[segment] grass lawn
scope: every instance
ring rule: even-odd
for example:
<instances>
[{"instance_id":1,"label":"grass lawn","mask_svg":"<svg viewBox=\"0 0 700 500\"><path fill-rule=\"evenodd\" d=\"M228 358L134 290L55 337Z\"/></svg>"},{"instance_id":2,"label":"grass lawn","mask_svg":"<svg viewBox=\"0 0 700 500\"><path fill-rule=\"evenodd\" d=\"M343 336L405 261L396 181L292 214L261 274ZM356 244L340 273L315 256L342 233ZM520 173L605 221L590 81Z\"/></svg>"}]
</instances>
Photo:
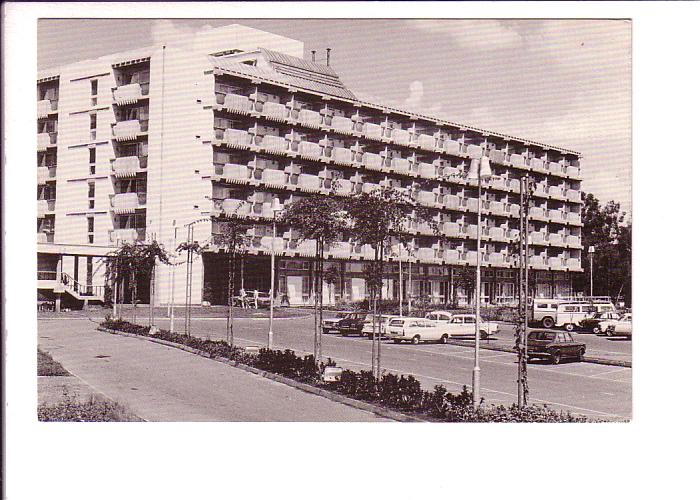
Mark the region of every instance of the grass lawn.
<instances>
[{"instance_id":1,"label":"grass lawn","mask_svg":"<svg viewBox=\"0 0 700 500\"><path fill-rule=\"evenodd\" d=\"M71 374L63 368L62 365L53 360L50 355L38 349L37 350L37 376L68 376Z\"/></svg>"}]
</instances>

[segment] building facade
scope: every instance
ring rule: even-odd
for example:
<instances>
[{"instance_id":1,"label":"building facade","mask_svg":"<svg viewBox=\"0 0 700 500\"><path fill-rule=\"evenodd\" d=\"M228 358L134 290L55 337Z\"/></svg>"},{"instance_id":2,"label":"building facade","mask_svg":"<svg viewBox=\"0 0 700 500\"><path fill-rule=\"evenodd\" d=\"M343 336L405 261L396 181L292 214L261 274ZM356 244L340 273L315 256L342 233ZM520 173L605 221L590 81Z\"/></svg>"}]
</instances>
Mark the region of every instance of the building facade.
<instances>
[{"instance_id":1,"label":"building facade","mask_svg":"<svg viewBox=\"0 0 700 500\"><path fill-rule=\"evenodd\" d=\"M512 300L516 294L516 267L512 247L519 238L520 178L527 173L535 182L534 204L530 211L530 259L538 297L571 295L571 274L581 271L581 231L580 154L564 149L358 100L330 66L303 59L302 42L241 26L235 25L202 32L187 42L155 46L43 71L38 78L38 284L40 300L84 303L104 299L104 257L124 242L155 239L172 252L186 237L186 225L192 224L196 241L208 243L226 218L239 217L250 221L252 242L237 270L238 288L265 290L270 289L270 252L274 243L278 294L293 304L305 304L312 298L310 265L316 243L300 240L295 231L283 227L272 237L272 201L276 198L283 206L312 192L341 197L386 186L405 192L430 211L441 234L437 236L427 223L410 226L407 245L392 244L384 296L398 298L399 260L402 266L405 295L436 302L470 301L456 283L458 269L476 264L477 186L464 175L471 160L487 156L494 175L482 184L482 223L483 281L482 296L491 303ZM365 299L364 261L373 260L373 249L354 243L350 233L344 241L327 249L328 266L337 267L338 281L324 284L324 301L353 301ZM212 244L193 265L193 302L226 303L224 255ZM185 265L159 266L155 278L155 303L185 303Z\"/></svg>"}]
</instances>

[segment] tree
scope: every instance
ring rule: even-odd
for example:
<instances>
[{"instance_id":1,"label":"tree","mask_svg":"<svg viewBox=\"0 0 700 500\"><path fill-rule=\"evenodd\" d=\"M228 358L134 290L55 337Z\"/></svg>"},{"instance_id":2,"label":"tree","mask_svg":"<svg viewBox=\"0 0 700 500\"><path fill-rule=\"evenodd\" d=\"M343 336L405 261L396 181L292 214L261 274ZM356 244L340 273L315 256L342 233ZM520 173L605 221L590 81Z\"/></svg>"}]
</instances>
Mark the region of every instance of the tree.
<instances>
[{"instance_id":1,"label":"tree","mask_svg":"<svg viewBox=\"0 0 700 500\"><path fill-rule=\"evenodd\" d=\"M377 315L377 302L381 301L383 284L385 255L392 238L405 234L411 222L425 221L431 223L433 231L437 234L437 226L431 217L431 212L427 209L418 205L410 195L392 188L382 188L354 195L348 201L348 211L352 224L352 230L353 238L357 243L370 245L374 250L374 263L371 267L374 278L369 283L370 298L372 303L373 317L373 343L372 358L375 378L381 375L380 367L381 359L381 335L376 335Z\"/></svg>"},{"instance_id":2,"label":"tree","mask_svg":"<svg viewBox=\"0 0 700 500\"><path fill-rule=\"evenodd\" d=\"M332 287L340 282L341 277L339 269L335 266L332 266L324 270L323 275L323 281L329 285L329 303L332 299L331 293L332 295Z\"/></svg>"},{"instance_id":3,"label":"tree","mask_svg":"<svg viewBox=\"0 0 700 500\"><path fill-rule=\"evenodd\" d=\"M237 257L241 259L251 242L251 238L248 234L248 230L254 227L242 219L234 218L219 219L219 232L212 235L211 244L224 251L227 261L227 270L228 274L227 289L227 340L233 345L233 298L235 294L235 262Z\"/></svg>"},{"instance_id":4,"label":"tree","mask_svg":"<svg viewBox=\"0 0 700 500\"><path fill-rule=\"evenodd\" d=\"M576 289L589 291L590 285L590 261L587 254L588 248L595 246L593 269L593 295L608 295L615 299L619 297L624 299L626 305L631 305L631 221L625 221L626 213L620 211L620 204L611 200L603 206L595 196L589 193L584 195L584 202L582 212L582 236L583 254L582 265L584 272L577 275L574 280Z\"/></svg>"},{"instance_id":5,"label":"tree","mask_svg":"<svg viewBox=\"0 0 700 500\"><path fill-rule=\"evenodd\" d=\"M337 244L349 227L345 204L338 198L321 195L312 195L294 201L287 205L280 217L280 222L297 230L301 241L315 241L315 254L312 272L314 295L314 356L317 361L321 359L321 327L323 307L322 282L324 263L325 247Z\"/></svg>"},{"instance_id":6,"label":"tree","mask_svg":"<svg viewBox=\"0 0 700 500\"><path fill-rule=\"evenodd\" d=\"M476 281L476 269L465 264L464 266L460 267L457 272L456 281L457 286L462 289L467 297L473 292L475 287Z\"/></svg>"},{"instance_id":7,"label":"tree","mask_svg":"<svg viewBox=\"0 0 700 500\"><path fill-rule=\"evenodd\" d=\"M123 290L128 279L133 309L133 320L135 323L136 299L139 279L146 278L150 280L157 261L166 264L170 263L170 258L165 249L156 240L147 243L143 242L125 243L117 250L108 255L105 268L106 279L116 285L120 282Z\"/></svg>"}]
</instances>

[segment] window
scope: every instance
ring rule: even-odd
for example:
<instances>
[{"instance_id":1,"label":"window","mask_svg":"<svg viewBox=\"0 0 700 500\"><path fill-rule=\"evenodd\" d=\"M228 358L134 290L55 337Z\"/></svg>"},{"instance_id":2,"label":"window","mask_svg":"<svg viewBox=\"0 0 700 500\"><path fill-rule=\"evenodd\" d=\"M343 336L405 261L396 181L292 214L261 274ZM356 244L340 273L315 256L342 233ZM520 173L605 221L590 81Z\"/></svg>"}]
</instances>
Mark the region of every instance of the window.
<instances>
[{"instance_id":1,"label":"window","mask_svg":"<svg viewBox=\"0 0 700 500\"><path fill-rule=\"evenodd\" d=\"M89 148L89 163L92 164L96 162L96 152L95 148Z\"/></svg>"},{"instance_id":2,"label":"window","mask_svg":"<svg viewBox=\"0 0 700 500\"><path fill-rule=\"evenodd\" d=\"M89 182L91 183L88 183L88 197L90 198L94 198L95 194L95 185L93 182Z\"/></svg>"},{"instance_id":3,"label":"window","mask_svg":"<svg viewBox=\"0 0 700 500\"><path fill-rule=\"evenodd\" d=\"M91 79L91 94L92 96L96 96L98 91L98 81L97 79L93 79L92 81Z\"/></svg>"},{"instance_id":4,"label":"window","mask_svg":"<svg viewBox=\"0 0 700 500\"><path fill-rule=\"evenodd\" d=\"M95 113L91 113L90 116L90 140L95 140L96 138L97 119L97 115Z\"/></svg>"},{"instance_id":5,"label":"window","mask_svg":"<svg viewBox=\"0 0 700 500\"><path fill-rule=\"evenodd\" d=\"M94 218L92 217L88 217L87 221L88 225L88 233L90 233L94 232Z\"/></svg>"}]
</instances>

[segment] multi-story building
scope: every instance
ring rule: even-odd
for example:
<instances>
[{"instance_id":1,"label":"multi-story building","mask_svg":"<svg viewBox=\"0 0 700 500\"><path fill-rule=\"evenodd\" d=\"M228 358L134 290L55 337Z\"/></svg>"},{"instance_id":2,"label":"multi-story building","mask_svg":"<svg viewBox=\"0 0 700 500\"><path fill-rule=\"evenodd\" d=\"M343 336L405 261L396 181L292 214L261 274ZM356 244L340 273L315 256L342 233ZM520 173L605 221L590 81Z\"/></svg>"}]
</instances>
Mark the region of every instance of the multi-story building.
<instances>
[{"instance_id":1,"label":"multi-story building","mask_svg":"<svg viewBox=\"0 0 700 500\"><path fill-rule=\"evenodd\" d=\"M237 25L202 32L186 43L160 45L76 63L42 73L38 79L38 194L39 288L44 298L74 301L101 300L104 292L104 256L126 241L155 239L171 251L186 238L185 225L193 223L196 241L209 242L224 217L243 217L251 223L252 244L236 274L242 288L267 290L270 286L272 200L276 197L282 206L311 192L340 197L387 186L403 191L431 210L441 236L424 223L410 228L408 247L392 245L384 295L398 297L398 261L404 262L405 294L438 302L468 299L454 282L457 269L476 264L477 187L463 175L472 159L486 156L495 175L483 184L483 295L492 301L512 299L516 292L516 272L512 244L519 239L520 178L527 173L535 181L534 205L530 212L530 259L538 296L570 295L571 273L581 271L581 233L580 154L569 150L358 100L330 66L303 59L302 42ZM300 241L295 231L281 227L275 241L277 288L293 305L311 300L310 260L315 242ZM328 249L329 265L338 268L340 281L323 285L325 298L357 301L365 297L364 262L373 259L373 250L356 244L348 234L346 240ZM212 246L193 263L193 302L224 303L226 290L224 256ZM174 266L172 287L170 266L158 266L155 280L155 301L168 304L172 288L175 303L185 303L185 266Z\"/></svg>"}]
</instances>

